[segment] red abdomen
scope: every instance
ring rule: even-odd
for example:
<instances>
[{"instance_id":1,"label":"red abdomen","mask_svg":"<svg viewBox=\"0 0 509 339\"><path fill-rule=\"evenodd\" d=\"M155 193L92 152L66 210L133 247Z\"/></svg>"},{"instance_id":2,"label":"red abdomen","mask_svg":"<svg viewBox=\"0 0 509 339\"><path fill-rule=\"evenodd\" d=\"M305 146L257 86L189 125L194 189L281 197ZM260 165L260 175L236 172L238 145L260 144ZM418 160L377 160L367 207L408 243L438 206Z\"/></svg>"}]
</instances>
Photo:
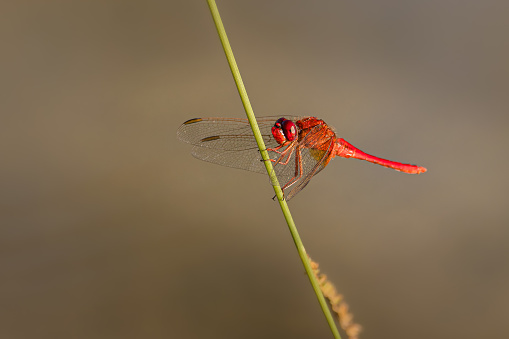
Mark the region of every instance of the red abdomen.
<instances>
[{"instance_id":1,"label":"red abdomen","mask_svg":"<svg viewBox=\"0 0 509 339\"><path fill-rule=\"evenodd\" d=\"M352 145L342 138L338 138L336 141L335 150L335 155L346 158L351 158L363 160L386 167L399 171L411 174L418 174L426 172L428 170L426 168L415 165L402 163L388 160L373 156L364 152Z\"/></svg>"}]
</instances>

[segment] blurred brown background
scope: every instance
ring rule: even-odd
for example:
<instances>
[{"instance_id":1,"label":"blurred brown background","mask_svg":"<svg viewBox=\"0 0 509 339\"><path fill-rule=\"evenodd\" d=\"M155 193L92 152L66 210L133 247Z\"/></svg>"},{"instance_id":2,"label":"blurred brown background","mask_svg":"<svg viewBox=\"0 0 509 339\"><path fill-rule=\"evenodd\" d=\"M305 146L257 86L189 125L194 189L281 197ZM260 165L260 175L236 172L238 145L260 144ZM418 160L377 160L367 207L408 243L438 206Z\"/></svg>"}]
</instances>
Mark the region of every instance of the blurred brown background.
<instances>
[{"instance_id":1,"label":"blurred brown background","mask_svg":"<svg viewBox=\"0 0 509 339\"><path fill-rule=\"evenodd\" d=\"M1 3L0 154L0 338L331 338L330 332L310 286L266 177L194 160L187 145L176 140L176 129L186 119L204 116L244 117L244 112L205 1L22 1ZM508 186L509 8L508 1L217 1L256 115L316 115L335 127L339 135L367 152L390 159L427 166L429 173L417 176L406 175L361 161L337 159L289 204L307 250L345 296L357 321L365 328L360 338L508 338L509 269Z\"/></svg>"}]
</instances>

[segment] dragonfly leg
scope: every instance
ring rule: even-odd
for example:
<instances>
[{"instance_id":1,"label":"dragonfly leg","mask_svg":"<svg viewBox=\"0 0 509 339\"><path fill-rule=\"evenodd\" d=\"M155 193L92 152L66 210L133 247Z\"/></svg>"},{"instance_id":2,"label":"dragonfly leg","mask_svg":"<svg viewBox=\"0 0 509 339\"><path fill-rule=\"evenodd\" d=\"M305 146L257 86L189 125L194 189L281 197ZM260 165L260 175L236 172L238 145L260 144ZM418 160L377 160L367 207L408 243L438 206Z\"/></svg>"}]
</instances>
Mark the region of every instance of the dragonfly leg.
<instances>
[{"instance_id":1,"label":"dragonfly leg","mask_svg":"<svg viewBox=\"0 0 509 339\"><path fill-rule=\"evenodd\" d=\"M279 146L274 149L268 149L275 152L278 154L280 154L279 158L275 159L270 159L270 161L277 163L275 164L280 164L284 165L288 164L293 153L295 149L296 148L292 146L297 142L295 141L294 141L290 143L286 143L287 147L285 150L281 151L281 152L276 150L280 148L285 145L281 145ZM283 159L287 158L286 159L286 160Z\"/></svg>"},{"instance_id":2,"label":"dragonfly leg","mask_svg":"<svg viewBox=\"0 0 509 339\"><path fill-rule=\"evenodd\" d=\"M287 165L289 162L295 150L295 148L294 147L289 147L284 151L282 152L280 157L276 160L273 161L277 164ZM291 150L289 154L288 151L290 148L291 148ZM283 161L286 156L286 159L283 163Z\"/></svg>"},{"instance_id":3,"label":"dragonfly leg","mask_svg":"<svg viewBox=\"0 0 509 339\"><path fill-rule=\"evenodd\" d=\"M288 145L288 142L281 144L278 146L274 148L267 148L266 151L272 151L280 154L283 153L278 151L278 150L287 145Z\"/></svg>"},{"instance_id":4,"label":"dragonfly leg","mask_svg":"<svg viewBox=\"0 0 509 339\"><path fill-rule=\"evenodd\" d=\"M280 151L278 150L282 148L289 143L283 143L285 144L280 144L280 145L274 148L266 148L265 151L272 152L274 152L278 154L283 154L288 150ZM267 159L270 161L275 162L275 160L273 159ZM262 159L261 159L260 161L266 161Z\"/></svg>"},{"instance_id":5,"label":"dragonfly leg","mask_svg":"<svg viewBox=\"0 0 509 339\"><path fill-rule=\"evenodd\" d=\"M301 148L297 147L295 159L295 171L294 176L282 187L282 191L294 184L299 180L300 180L303 174L302 168L301 153L300 149Z\"/></svg>"}]
</instances>

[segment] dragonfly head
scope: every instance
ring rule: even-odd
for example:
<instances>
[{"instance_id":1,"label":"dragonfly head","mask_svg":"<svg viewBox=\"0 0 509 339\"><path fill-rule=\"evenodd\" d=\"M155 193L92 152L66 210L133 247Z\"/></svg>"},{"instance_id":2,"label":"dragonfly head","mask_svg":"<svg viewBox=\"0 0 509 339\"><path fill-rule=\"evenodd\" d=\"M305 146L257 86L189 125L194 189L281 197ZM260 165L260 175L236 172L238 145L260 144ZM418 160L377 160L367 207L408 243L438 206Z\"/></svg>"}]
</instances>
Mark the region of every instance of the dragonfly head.
<instances>
[{"instance_id":1,"label":"dragonfly head","mask_svg":"<svg viewBox=\"0 0 509 339\"><path fill-rule=\"evenodd\" d=\"M293 121L283 118L279 118L276 122L272 128L272 133L276 141L280 144L282 144L287 141L292 141L296 139L298 134L298 130L297 127Z\"/></svg>"}]
</instances>

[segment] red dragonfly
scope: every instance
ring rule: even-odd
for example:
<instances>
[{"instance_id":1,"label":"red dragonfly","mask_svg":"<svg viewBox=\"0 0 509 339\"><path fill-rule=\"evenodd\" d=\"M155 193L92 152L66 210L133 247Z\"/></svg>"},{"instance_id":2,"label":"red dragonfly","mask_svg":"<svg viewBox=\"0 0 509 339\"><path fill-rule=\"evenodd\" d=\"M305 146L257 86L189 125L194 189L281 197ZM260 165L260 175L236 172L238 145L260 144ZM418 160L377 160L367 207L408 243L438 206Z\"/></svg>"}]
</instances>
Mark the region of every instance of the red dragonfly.
<instances>
[{"instance_id":1,"label":"red dragonfly","mask_svg":"<svg viewBox=\"0 0 509 339\"><path fill-rule=\"evenodd\" d=\"M287 116L283 117L263 117L257 119L260 130L276 175L285 194L285 199L289 200L299 192L308 184L312 177L324 169L335 156L364 160L399 171L412 174L418 174L426 172L426 168L414 165L400 163L376 157L363 152L346 141L342 138L338 138L332 128L323 121L315 117L300 117ZM221 165L262 173L267 173L250 126L247 119L227 118L194 118L183 123L177 131L178 139L193 145L192 155L199 159Z\"/></svg>"}]
</instances>

